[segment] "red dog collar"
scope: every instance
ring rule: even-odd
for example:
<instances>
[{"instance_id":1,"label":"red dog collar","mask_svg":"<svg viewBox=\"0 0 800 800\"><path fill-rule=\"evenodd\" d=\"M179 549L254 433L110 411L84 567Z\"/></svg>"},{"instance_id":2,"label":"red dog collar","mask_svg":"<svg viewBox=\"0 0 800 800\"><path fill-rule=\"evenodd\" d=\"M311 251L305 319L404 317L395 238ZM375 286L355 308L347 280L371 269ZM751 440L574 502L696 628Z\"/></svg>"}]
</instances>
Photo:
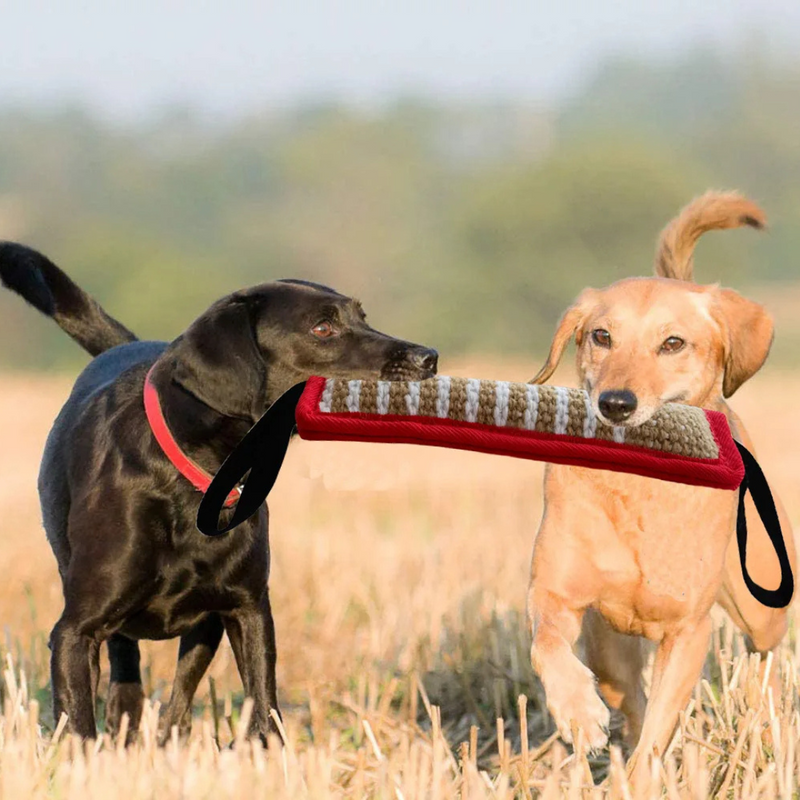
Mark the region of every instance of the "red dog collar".
<instances>
[{"instance_id":1,"label":"red dog collar","mask_svg":"<svg viewBox=\"0 0 800 800\"><path fill-rule=\"evenodd\" d=\"M143 396L146 415L153 434L164 453L177 470L201 493L206 493L213 477L184 453L170 432L163 414L156 387L152 384L151 375L154 367L150 368L145 379ZM237 486L228 495L223 507L231 507L237 502L241 494L241 488Z\"/></svg>"}]
</instances>

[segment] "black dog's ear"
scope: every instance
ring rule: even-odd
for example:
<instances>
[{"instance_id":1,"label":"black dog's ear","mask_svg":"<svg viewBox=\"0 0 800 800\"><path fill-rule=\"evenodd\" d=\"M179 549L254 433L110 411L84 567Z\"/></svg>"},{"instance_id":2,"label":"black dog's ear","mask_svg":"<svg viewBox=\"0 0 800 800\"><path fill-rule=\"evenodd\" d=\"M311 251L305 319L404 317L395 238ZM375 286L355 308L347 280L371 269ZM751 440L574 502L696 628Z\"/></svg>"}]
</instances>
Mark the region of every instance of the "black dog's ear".
<instances>
[{"instance_id":1,"label":"black dog's ear","mask_svg":"<svg viewBox=\"0 0 800 800\"><path fill-rule=\"evenodd\" d=\"M173 353L176 357L173 378L199 399L223 415L251 420L258 419L263 412L266 400L267 368L256 342L250 310L245 302L230 297L214 305L191 325L175 344Z\"/></svg>"}]
</instances>

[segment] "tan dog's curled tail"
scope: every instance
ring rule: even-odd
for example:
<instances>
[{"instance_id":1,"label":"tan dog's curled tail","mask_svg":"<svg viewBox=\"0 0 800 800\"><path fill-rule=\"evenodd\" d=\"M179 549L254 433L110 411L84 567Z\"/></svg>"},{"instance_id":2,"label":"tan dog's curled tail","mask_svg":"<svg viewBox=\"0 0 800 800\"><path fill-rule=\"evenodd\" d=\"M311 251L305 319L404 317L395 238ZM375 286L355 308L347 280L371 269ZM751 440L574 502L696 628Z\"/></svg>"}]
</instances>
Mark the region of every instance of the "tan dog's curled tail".
<instances>
[{"instance_id":1,"label":"tan dog's curled tail","mask_svg":"<svg viewBox=\"0 0 800 800\"><path fill-rule=\"evenodd\" d=\"M693 280L693 253L700 236L709 231L749 226L758 229L766 227L766 216L760 207L736 191L723 192L711 190L696 198L683 208L679 213L664 229L660 235L656 251L655 272L658 276L686 281Z\"/></svg>"}]
</instances>

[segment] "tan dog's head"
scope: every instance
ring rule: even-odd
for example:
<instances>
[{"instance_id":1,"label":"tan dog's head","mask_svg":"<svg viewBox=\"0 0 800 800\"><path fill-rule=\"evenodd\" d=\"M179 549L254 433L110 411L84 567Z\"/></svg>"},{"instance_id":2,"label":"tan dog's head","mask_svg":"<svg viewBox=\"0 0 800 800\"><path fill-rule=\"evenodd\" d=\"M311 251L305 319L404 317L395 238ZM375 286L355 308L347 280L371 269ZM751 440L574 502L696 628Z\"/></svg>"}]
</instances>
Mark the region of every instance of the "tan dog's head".
<instances>
[{"instance_id":1,"label":"tan dog's head","mask_svg":"<svg viewBox=\"0 0 800 800\"><path fill-rule=\"evenodd\" d=\"M708 193L689 204L663 231L657 248L656 269L658 277L624 279L603 290L586 289L561 318L546 363L532 382L543 383L551 376L573 335L578 348L577 367L582 384L589 394L596 413L610 424L636 426L646 421L667 401L713 408L730 396L764 364L773 338L773 320L764 308L731 290L692 284L692 252L699 236L708 230L749 225L760 228L765 224L763 211L736 193Z\"/></svg>"}]
</instances>

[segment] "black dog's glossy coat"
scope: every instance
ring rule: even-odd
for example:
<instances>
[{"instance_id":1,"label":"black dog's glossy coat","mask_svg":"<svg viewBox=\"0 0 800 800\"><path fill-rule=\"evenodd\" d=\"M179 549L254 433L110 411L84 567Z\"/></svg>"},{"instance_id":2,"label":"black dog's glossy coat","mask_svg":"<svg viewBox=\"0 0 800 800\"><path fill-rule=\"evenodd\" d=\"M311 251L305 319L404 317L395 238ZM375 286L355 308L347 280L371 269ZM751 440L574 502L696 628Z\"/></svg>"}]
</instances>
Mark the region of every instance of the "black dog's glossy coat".
<instances>
[{"instance_id":1,"label":"black dog's glossy coat","mask_svg":"<svg viewBox=\"0 0 800 800\"><path fill-rule=\"evenodd\" d=\"M229 637L246 694L255 700L250 730L263 738L274 727L268 711L277 708L275 681L275 635L267 587L269 568L268 513L266 506L227 535L208 539L195 525L201 495L170 463L153 437L145 416L142 397L144 376L151 367L167 424L183 451L212 474L274 400L291 387L313 375L395 379L427 378L436 372L437 352L379 333L368 326L359 303L326 287L302 281L280 281L237 292L216 302L173 342L143 342L106 313L47 258L21 245L0 242L0 281L54 320L85 349L97 356L80 375L48 438L40 470L39 489L44 525L62 577L65 608L51 635L54 713L67 712L71 731L87 738L96 736L95 710L100 644L107 641L112 673L107 706L107 730L117 732L123 713L128 712L135 731L143 701L137 640L180 637L179 657L172 695L161 724L162 738L176 725L184 732L190 724L190 702L225 632ZM322 322L335 334L322 339L313 332ZM227 509L219 519L224 527L233 513Z\"/></svg>"}]
</instances>

